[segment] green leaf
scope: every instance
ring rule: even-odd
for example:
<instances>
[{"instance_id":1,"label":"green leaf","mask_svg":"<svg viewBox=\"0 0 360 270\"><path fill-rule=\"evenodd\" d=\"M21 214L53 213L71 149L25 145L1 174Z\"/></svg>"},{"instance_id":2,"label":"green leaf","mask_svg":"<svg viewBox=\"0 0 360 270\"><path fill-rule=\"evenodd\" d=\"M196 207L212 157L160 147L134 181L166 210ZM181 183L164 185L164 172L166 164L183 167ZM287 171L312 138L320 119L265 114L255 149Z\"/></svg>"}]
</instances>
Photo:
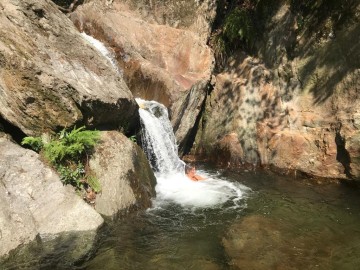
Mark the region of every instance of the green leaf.
<instances>
[{"instance_id":1,"label":"green leaf","mask_svg":"<svg viewBox=\"0 0 360 270\"><path fill-rule=\"evenodd\" d=\"M34 150L38 152L42 149L44 145L42 140L41 137L26 137L22 140L21 144L24 145L28 145Z\"/></svg>"}]
</instances>

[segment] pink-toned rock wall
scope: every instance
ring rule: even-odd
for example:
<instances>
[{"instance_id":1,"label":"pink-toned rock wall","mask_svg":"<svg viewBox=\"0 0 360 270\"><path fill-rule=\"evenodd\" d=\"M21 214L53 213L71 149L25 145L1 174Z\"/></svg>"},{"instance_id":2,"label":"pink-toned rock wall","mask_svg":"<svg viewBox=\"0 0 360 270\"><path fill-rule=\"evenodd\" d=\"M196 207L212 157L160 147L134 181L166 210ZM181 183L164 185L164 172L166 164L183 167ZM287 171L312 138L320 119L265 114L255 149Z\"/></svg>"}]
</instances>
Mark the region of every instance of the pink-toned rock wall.
<instances>
[{"instance_id":1,"label":"pink-toned rock wall","mask_svg":"<svg viewBox=\"0 0 360 270\"><path fill-rule=\"evenodd\" d=\"M135 97L159 101L169 108L171 119L181 151L185 146L190 137L204 101L214 64L213 54L202 35L187 24L183 24L183 28L176 28L172 23L158 22L156 14L151 16L132 2L119 0L109 3L105 1L94 1L79 7L70 17L81 32L83 31L107 44L114 52L127 84ZM145 8L144 3L138 2L140 6ZM156 2L157 7L165 4ZM194 7L198 7L194 1ZM195 16L201 16L195 12Z\"/></svg>"},{"instance_id":2,"label":"pink-toned rock wall","mask_svg":"<svg viewBox=\"0 0 360 270\"><path fill-rule=\"evenodd\" d=\"M220 165L238 168L246 164L269 166L289 172L299 171L313 176L348 179L358 179L360 175L360 130L359 126L360 98L360 72L359 68L360 58L360 44L357 37L360 33L359 16L338 28L335 38L326 37L319 40L316 35L298 35L295 39L291 39L296 31L296 23L295 16L287 5L283 4L275 14L264 35L263 43L258 43L259 49L256 57L249 56L244 53L235 53L228 61L223 71L216 75L215 89L210 94L193 149L193 153L204 156ZM289 57L289 42L295 42L292 53L292 58Z\"/></svg>"}]
</instances>

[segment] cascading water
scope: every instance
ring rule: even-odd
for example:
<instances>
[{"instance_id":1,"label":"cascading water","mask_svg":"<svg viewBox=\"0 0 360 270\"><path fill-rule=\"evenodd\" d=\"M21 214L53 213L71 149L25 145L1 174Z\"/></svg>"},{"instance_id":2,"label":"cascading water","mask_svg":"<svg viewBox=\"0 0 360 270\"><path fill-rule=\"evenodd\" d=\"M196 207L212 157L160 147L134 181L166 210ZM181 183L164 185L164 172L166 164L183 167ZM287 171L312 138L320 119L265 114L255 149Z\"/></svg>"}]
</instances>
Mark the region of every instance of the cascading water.
<instances>
[{"instance_id":1,"label":"cascading water","mask_svg":"<svg viewBox=\"0 0 360 270\"><path fill-rule=\"evenodd\" d=\"M174 202L185 207L209 207L224 206L225 202L230 208L245 207L240 202L248 188L238 183L230 182L219 178L204 171L197 172L208 179L195 182L186 177L184 170L185 163L178 157L178 151L176 141L168 115L167 108L163 105L154 101L147 101L140 99L136 99L140 107L139 111L142 128L141 139L143 148L154 170L157 180L157 184L156 188L157 196L154 202L155 206L160 206L165 203Z\"/></svg>"},{"instance_id":2,"label":"cascading water","mask_svg":"<svg viewBox=\"0 0 360 270\"><path fill-rule=\"evenodd\" d=\"M114 69L118 74L120 74L122 73L119 69L116 62L114 55L108 50L102 42L96 39L91 36L87 35L86 33L82 32L81 35L84 39L97 49L110 63Z\"/></svg>"},{"instance_id":3,"label":"cascading water","mask_svg":"<svg viewBox=\"0 0 360 270\"><path fill-rule=\"evenodd\" d=\"M139 99L136 99L140 107L139 112L141 121L142 129L141 137L143 148L154 170L160 174L168 174L174 172L178 172L184 170L184 163L178 156L178 150L175 137L169 120L167 108L163 105L154 101L147 101Z\"/></svg>"},{"instance_id":4,"label":"cascading water","mask_svg":"<svg viewBox=\"0 0 360 270\"><path fill-rule=\"evenodd\" d=\"M198 171L201 175L205 176L208 180L196 182L192 181L185 176L184 170L185 164L178 156L178 151L176 141L168 115L167 107L155 101L147 101L140 99L136 99L140 107L139 111L142 127L142 145L155 173L157 180L156 190L157 194L154 204L157 207L169 202L174 202L185 207L210 207L223 206L226 202L228 207L233 208L245 207L241 200L249 189L241 184L219 179L217 175L212 175L204 171ZM84 33L80 34L105 57L111 64L116 72L121 75L113 54L106 48L104 44L92 37Z\"/></svg>"}]
</instances>

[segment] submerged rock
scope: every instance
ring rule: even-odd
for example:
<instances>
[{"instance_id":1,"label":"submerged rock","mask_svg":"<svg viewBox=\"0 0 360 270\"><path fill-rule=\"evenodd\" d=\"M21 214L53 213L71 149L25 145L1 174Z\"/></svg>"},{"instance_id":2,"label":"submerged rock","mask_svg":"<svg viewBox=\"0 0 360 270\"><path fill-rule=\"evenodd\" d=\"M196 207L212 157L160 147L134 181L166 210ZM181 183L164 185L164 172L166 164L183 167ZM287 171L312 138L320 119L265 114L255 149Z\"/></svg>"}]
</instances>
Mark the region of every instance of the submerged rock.
<instances>
[{"instance_id":1,"label":"submerged rock","mask_svg":"<svg viewBox=\"0 0 360 270\"><path fill-rule=\"evenodd\" d=\"M341 240L341 236L333 230L326 228L317 233L306 232L305 228L303 232L288 221L256 215L246 217L231 226L222 241L226 254L229 260L230 269L294 269L311 269L315 268L324 269L332 269L335 258L333 254L337 242ZM319 243L324 243L329 244L319 247Z\"/></svg>"},{"instance_id":2,"label":"submerged rock","mask_svg":"<svg viewBox=\"0 0 360 270\"><path fill-rule=\"evenodd\" d=\"M95 209L103 215L113 217L121 211L132 209L145 209L151 206L151 198L155 196L155 190L156 180L152 170L146 157L141 148L134 143L122 134L115 131L109 131L107 132L102 132L101 139L101 143L96 146L94 153L89 162L90 167L99 179L102 189L101 193L97 195Z\"/></svg>"},{"instance_id":3,"label":"submerged rock","mask_svg":"<svg viewBox=\"0 0 360 270\"><path fill-rule=\"evenodd\" d=\"M56 130L60 127L67 127L80 122L92 126L120 126L130 129L139 124L137 105L133 98L131 93L122 78L105 58L80 35L70 20L49 0L23 0L0 1L0 113L5 120L18 127L28 135L38 135L44 132Z\"/></svg>"},{"instance_id":4,"label":"submerged rock","mask_svg":"<svg viewBox=\"0 0 360 270\"><path fill-rule=\"evenodd\" d=\"M85 255L92 247L96 231L103 223L102 217L90 206L85 203L75 192L72 186L63 186L57 174L43 163L40 159L38 154L30 150L26 150L13 143L5 137L0 137L0 201L1 205L0 212L0 237L1 241L0 250L0 256L5 255L20 245L28 243L39 237L38 240L46 242L52 239L56 239L57 248L63 248L66 246L70 249L76 249L81 250L78 255L77 259ZM83 241L60 241L64 233L71 234L74 240L76 233L82 233L91 231L92 237Z\"/></svg>"}]
</instances>

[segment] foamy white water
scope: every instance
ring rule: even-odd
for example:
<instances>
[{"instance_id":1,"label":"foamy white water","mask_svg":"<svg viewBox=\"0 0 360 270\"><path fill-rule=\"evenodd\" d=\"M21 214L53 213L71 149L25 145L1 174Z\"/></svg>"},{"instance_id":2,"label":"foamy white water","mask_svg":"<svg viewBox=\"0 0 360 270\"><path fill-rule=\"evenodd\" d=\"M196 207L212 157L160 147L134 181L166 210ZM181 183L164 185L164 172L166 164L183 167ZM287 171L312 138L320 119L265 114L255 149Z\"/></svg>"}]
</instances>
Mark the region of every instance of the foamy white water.
<instances>
[{"instance_id":1,"label":"foamy white water","mask_svg":"<svg viewBox=\"0 0 360 270\"><path fill-rule=\"evenodd\" d=\"M183 171L185 163L178 158L178 150L174 133L173 132L171 124L169 120L167 108L163 105L155 101L147 101L137 98L136 100L140 107L139 111L142 128L142 132L141 136L143 148L155 171L162 175L166 173Z\"/></svg>"},{"instance_id":2,"label":"foamy white water","mask_svg":"<svg viewBox=\"0 0 360 270\"><path fill-rule=\"evenodd\" d=\"M216 178L216 176L212 176L203 171L198 170L198 174L199 174L208 178L206 180L198 181L193 181L187 178L185 174L180 172L167 175L156 175L157 179L157 183L156 190L157 196L154 202L154 207L159 207L170 202L174 202L184 207L191 208L219 207L227 203L227 207L236 208L240 208L244 206L243 199L250 190L250 189L238 183L234 183L221 179Z\"/></svg>"},{"instance_id":3,"label":"foamy white water","mask_svg":"<svg viewBox=\"0 0 360 270\"><path fill-rule=\"evenodd\" d=\"M184 207L191 208L218 207L226 205L229 207L238 208L244 206L243 198L250 189L238 183L230 182L226 180L218 178L217 175L212 175L205 171L197 171L197 173L205 177L207 180L197 181L192 181L185 175L184 168L185 163L178 158L178 150L170 121L169 121L167 109L164 105L154 101L147 101L140 99L136 99L140 107L139 112L141 120L142 130L142 146L154 170L157 179L156 192L157 194L154 200L154 207L160 207L165 204L170 203L176 203Z\"/></svg>"},{"instance_id":4,"label":"foamy white water","mask_svg":"<svg viewBox=\"0 0 360 270\"><path fill-rule=\"evenodd\" d=\"M102 42L90 36L83 32L81 32L81 36L86 40L102 54L110 63L118 74L121 74L121 72L118 67L116 62L115 57L106 47Z\"/></svg>"}]
</instances>

